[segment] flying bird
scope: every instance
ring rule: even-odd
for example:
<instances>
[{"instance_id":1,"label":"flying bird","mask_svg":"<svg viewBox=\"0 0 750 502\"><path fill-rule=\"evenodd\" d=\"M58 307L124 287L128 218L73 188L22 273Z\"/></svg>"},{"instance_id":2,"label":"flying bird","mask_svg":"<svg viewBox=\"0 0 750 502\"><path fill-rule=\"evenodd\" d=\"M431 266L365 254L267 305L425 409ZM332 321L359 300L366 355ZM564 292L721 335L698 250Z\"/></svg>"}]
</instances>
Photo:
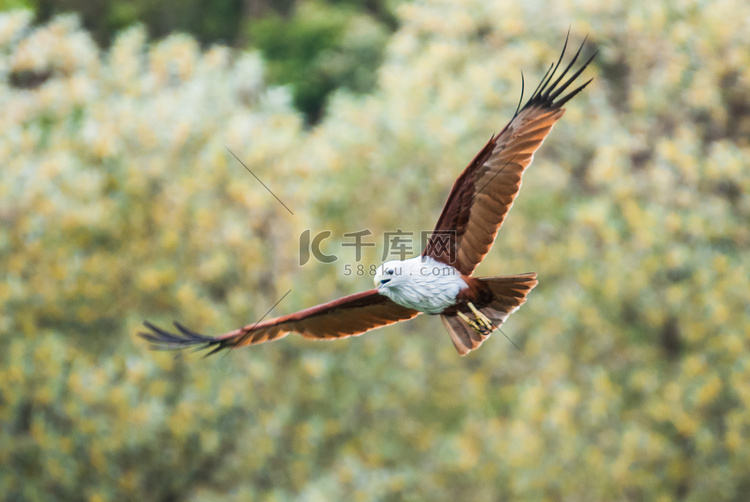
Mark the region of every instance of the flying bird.
<instances>
[{"instance_id":1,"label":"flying bird","mask_svg":"<svg viewBox=\"0 0 750 502\"><path fill-rule=\"evenodd\" d=\"M194 332L174 321L178 333L172 333L145 321L148 332L139 334L156 349L179 349L189 347L212 349L207 355L226 349L259 344L280 339L293 332L309 339L330 340L359 335L371 330L415 317L421 313L439 315L458 353L464 355L477 348L514 312L525 302L528 294L537 284L537 273L490 277L474 277L472 273L489 251L521 187L523 173L553 126L565 114L563 106L589 84L589 80L569 91L570 87L593 59L593 55L568 77L585 44L585 40L571 60L555 79L567 47L567 38L557 64L552 64L531 96L523 105L523 78L520 102L513 117L500 133L493 136L463 171L453 186L442 212L422 254L411 259L387 261L377 268L374 278L375 288L347 296L291 314L250 324L216 336L205 336Z\"/></svg>"}]
</instances>

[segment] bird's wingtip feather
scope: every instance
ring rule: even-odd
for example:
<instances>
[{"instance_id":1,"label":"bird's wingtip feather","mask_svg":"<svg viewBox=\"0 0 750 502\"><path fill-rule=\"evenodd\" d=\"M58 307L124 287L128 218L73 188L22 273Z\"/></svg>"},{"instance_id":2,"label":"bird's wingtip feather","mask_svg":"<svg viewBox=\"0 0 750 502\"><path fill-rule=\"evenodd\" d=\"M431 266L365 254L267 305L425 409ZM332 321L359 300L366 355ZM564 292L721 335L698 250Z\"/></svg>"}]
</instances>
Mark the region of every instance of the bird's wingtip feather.
<instances>
[{"instance_id":1,"label":"bird's wingtip feather","mask_svg":"<svg viewBox=\"0 0 750 502\"><path fill-rule=\"evenodd\" d=\"M194 347L198 350L212 348L213 350L206 355L212 354L222 349L226 348L229 344L224 340L219 340L213 337L202 335L187 328L174 320L173 324L179 333L174 333L161 328L146 320L142 323L150 332L141 331L136 334L148 342L151 350L179 350Z\"/></svg>"}]
</instances>

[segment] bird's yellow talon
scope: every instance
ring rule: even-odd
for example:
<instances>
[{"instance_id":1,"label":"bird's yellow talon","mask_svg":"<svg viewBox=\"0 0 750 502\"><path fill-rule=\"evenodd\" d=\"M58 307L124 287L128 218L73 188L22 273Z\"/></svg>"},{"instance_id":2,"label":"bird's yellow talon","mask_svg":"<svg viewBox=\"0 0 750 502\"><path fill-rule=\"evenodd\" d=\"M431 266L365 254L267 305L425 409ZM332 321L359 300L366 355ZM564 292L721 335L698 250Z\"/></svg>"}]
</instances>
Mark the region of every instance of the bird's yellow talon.
<instances>
[{"instance_id":1,"label":"bird's yellow talon","mask_svg":"<svg viewBox=\"0 0 750 502\"><path fill-rule=\"evenodd\" d=\"M468 324L474 331L483 336L489 336L494 329L494 326L489 318L476 308L470 301L468 305L476 317L472 319L465 314L459 311L458 316Z\"/></svg>"},{"instance_id":2,"label":"bird's yellow talon","mask_svg":"<svg viewBox=\"0 0 750 502\"><path fill-rule=\"evenodd\" d=\"M483 326L483 327L491 332L495 328L491 320L474 306L470 301L468 304L470 308L476 317L476 321Z\"/></svg>"}]
</instances>

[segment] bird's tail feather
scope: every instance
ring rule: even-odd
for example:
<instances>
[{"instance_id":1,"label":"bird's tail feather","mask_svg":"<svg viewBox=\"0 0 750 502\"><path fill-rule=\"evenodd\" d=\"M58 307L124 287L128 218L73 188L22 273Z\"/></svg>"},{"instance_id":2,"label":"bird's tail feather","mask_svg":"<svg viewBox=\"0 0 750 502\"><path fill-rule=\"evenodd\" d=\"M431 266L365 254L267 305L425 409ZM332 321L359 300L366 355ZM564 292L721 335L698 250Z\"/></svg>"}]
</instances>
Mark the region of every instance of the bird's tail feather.
<instances>
[{"instance_id":1,"label":"bird's tail feather","mask_svg":"<svg viewBox=\"0 0 750 502\"><path fill-rule=\"evenodd\" d=\"M484 330L478 330L470 326L458 313L442 314L441 318L458 352L462 356L477 348L514 312L526 301L526 295L538 284L536 272L509 276L478 278L481 294L474 304L477 309L488 318L491 324L491 328ZM461 305L458 310L472 320L476 317L468 305Z\"/></svg>"}]
</instances>

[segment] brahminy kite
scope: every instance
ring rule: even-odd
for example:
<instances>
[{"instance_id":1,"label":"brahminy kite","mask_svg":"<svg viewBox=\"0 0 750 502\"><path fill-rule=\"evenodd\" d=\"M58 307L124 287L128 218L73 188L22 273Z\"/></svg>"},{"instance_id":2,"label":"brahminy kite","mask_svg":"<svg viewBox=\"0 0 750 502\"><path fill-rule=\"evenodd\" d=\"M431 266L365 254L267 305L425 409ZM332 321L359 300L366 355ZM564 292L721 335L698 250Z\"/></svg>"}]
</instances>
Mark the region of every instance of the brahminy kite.
<instances>
[{"instance_id":1,"label":"brahminy kite","mask_svg":"<svg viewBox=\"0 0 750 502\"><path fill-rule=\"evenodd\" d=\"M354 336L426 313L440 316L459 354L464 355L477 348L514 312L526 301L526 296L537 284L537 273L492 277L473 277L472 273L488 252L521 186L523 173L530 164L535 153L565 110L563 105L584 89L591 80L568 92L569 87L592 61L593 55L565 80L579 56L586 40L559 76L553 81L567 48L567 37L559 60L548 69L535 91L522 107L523 91L514 117L499 134L493 135L457 179L423 253L411 259L388 261L378 267L374 277L375 289L354 294L291 314L250 324L217 336L205 336L194 332L174 321L178 334L171 333L146 321L145 326L152 332L139 334L157 349L179 349L192 346L201 349L214 349L206 355L222 350L274 341L292 332L314 340L331 340Z\"/></svg>"}]
</instances>

